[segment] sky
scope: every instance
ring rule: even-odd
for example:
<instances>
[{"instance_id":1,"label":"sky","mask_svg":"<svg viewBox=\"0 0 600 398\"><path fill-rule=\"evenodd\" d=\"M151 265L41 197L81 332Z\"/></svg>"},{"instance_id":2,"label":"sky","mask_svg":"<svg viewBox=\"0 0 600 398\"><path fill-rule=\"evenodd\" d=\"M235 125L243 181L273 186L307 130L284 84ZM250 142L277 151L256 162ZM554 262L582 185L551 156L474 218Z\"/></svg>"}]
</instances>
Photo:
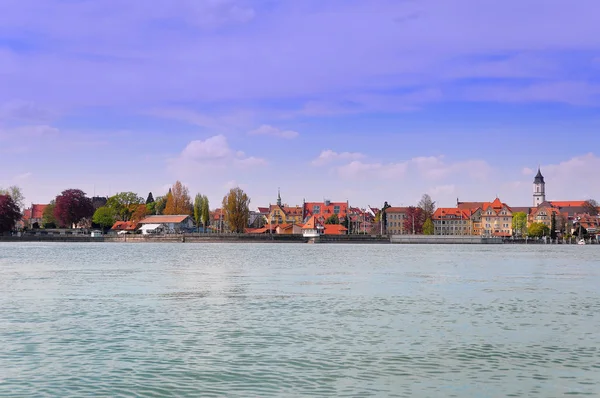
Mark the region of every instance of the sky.
<instances>
[{"instance_id":1,"label":"sky","mask_svg":"<svg viewBox=\"0 0 600 398\"><path fill-rule=\"evenodd\" d=\"M491 201L498 197L511 206L532 205L532 181L539 165L544 175L548 200L600 199L600 23L600 3L596 0L452 0L278 0L3 0L0 15L0 187L19 185L29 203L47 203L64 189L78 188L90 195L106 196L124 191L161 196L178 179L188 186L191 194L204 193L215 208L229 189L238 185L250 195L252 208L275 203L280 188L283 201L291 206L307 201L349 201L351 205L380 207L385 200L394 206L415 205L423 193L429 193L439 206L449 207L460 201Z\"/></svg>"}]
</instances>

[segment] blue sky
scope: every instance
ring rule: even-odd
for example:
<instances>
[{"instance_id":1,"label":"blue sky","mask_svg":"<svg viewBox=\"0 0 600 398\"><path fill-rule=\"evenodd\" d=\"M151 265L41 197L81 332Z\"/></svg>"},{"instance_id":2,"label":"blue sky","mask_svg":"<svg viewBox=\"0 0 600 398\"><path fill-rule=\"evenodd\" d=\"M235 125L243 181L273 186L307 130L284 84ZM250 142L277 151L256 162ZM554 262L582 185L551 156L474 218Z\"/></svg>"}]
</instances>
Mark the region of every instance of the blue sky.
<instances>
[{"instance_id":1,"label":"blue sky","mask_svg":"<svg viewBox=\"0 0 600 398\"><path fill-rule=\"evenodd\" d=\"M458 197L465 201L493 200L497 195L511 205L530 205L534 171L540 163L545 176L549 199L600 199L599 149L600 105L600 4L594 0L569 1L547 0L516 1L460 0L443 3L431 0L303 0L155 0L151 2L106 0L3 0L0 25L0 186L20 185L28 202L45 203L66 188L79 188L90 194L107 195L121 191L161 194L178 179L189 186L191 193L207 194L215 208L229 188L238 185L250 194L253 207L275 202L278 186L289 205L326 198L366 206L414 204L426 191L442 206L452 206Z\"/></svg>"}]
</instances>

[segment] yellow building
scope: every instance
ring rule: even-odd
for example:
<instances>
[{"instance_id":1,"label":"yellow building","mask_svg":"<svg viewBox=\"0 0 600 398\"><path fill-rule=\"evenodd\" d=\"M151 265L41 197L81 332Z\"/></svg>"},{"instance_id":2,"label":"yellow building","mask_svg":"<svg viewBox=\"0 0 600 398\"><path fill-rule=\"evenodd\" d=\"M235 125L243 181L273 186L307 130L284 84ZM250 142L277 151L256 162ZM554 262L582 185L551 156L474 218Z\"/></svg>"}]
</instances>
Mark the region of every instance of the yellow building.
<instances>
[{"instance_id":1,"label":"yellow building","mask_svg":"<svg viewBox=\"0 0 600 398\"><path fill-rule=\"evenodd\" d=\"M492 203L488 202L484 203L481 209L482 210L481 217L481 235L488 236L509 237L513 235L512 226L512 211L510 207L504 203L502 203L498 197Z\"/></svg>"},{"instance_id":2,"label":"yellow building","mask_svg":"<svg viewBox=\"0 0 600 398\"><path fill-rule=\"evenodd\" d=\"M266 223L271 225L288 224L302 224L303 220L303 206L295 206L293 207L282 204L281 196L279 192L278 193L277 204L269 206L267 218Z\"/></svg>"},{"instance_id":3,"label":"yellow building","mask_svg":"<svg viewBox=\"0 0 600 398\"><path fill-rule=\"evenodd\" d=\"M296 206L292 207L276 204L278 205L271 205L269 208L269 213L267 217L267 223L270 223L271 225L284 224L301 224L303 220L302 214L303 210L301 206Z\"/></svg>"}]
</instances>

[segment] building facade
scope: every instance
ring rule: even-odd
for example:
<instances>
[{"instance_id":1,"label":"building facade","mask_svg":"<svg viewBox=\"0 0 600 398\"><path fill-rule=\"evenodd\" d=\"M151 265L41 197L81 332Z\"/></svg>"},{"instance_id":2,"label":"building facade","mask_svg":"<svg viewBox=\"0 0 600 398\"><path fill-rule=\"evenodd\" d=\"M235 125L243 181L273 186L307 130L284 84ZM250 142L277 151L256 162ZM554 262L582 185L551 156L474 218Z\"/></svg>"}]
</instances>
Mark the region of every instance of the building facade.
<instances>
[{"instance_id":1,"label":"building facade","mask_svg":"<svg viewBox=\"0 0 600 398\"><path fill-rule=\"evenodd\" d=\"M481 235L486 236L509 237L513 235L512 224L512 211L510 207L504 203L503 204L498 197L492 202L483 203L481 219L482 226L481 231Z\"/></svg>"},{"instance_id":2,"label":"building facade","mask_svg":"<svg viewBox=\"0 0 600 398\"><path fill-rule=\"evenodd\" d=\"M434 235L471 235L473 234L471 222L471 215L469 210L467 210L456 208L437 208L433 215L432 219L434 226Z\"/></svg>"},{"instance_id":3,"label":"building facade","mask_svg":"<svg viewBox=\"0 0 600 398\"><path fill-rule=\"evenodd\" d=\"M409 234L412 232L410 230L405 228L405 222L407 218L407 207L390 207L385 210L387 225L387 231L384 231L384 233L395 235Z\"/></svg>"}]
</instances>

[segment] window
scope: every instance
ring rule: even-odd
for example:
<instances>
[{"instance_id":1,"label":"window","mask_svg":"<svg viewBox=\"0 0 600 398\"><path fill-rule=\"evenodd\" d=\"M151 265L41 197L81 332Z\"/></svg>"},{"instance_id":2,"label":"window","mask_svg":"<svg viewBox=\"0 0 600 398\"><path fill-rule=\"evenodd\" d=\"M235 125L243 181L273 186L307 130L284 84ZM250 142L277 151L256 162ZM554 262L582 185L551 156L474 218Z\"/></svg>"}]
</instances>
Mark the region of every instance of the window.
<instances>
[{"instance_id":1,"label":"window","mask_svg":"<svg viewBox=\"0 0 600 398\"><path fill-rule=\"evenodd\" d=\"M334 214L339 214L340 212L340 206L334 206Z\"/></svg>"},{"instance_id":2,"label":"window","mask_svg":"<svg viewBox=\"0 0 600 398\"><path fill-rule=\"evenodd\" d=\"M320 206L317 205L313 207L313 213L315 214L319 214L320 212Z\"/></svg>"}]
</instances>

